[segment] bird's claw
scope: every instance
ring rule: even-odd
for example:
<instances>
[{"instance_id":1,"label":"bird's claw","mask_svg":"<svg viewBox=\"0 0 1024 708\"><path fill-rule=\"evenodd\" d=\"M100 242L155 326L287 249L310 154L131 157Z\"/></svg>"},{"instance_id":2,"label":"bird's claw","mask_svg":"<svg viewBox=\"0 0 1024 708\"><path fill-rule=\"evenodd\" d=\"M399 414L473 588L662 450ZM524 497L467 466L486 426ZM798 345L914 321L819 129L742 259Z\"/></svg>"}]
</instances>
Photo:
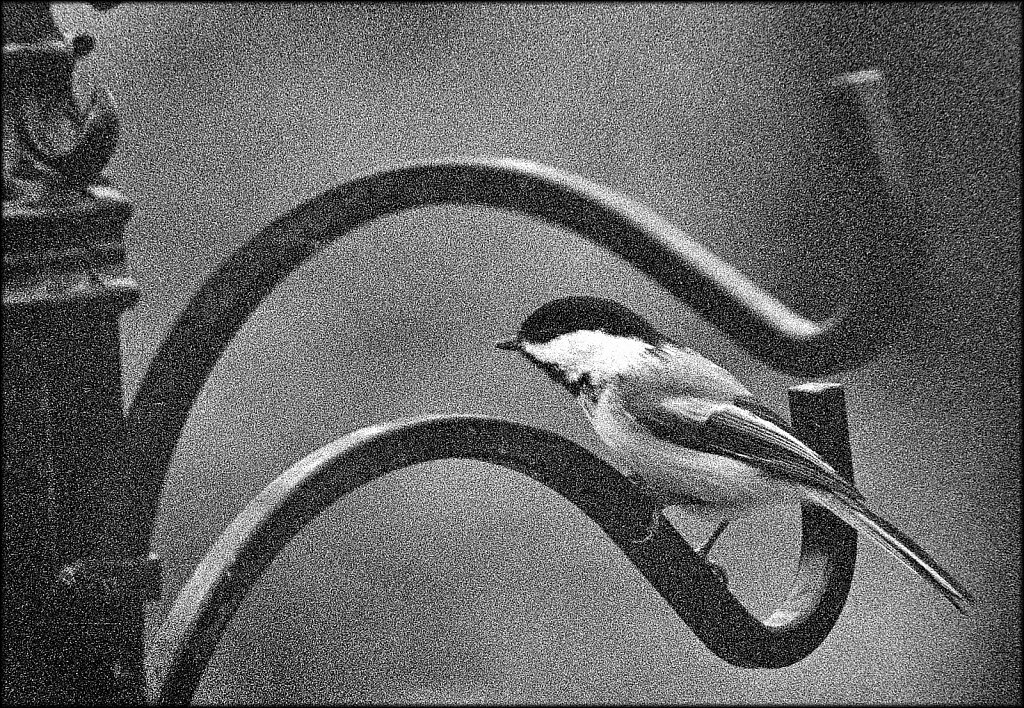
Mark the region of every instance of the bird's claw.
<instances>
[{"instance_id":1,"label":"bird's claw","mask_svg":"<svg viewBox=\"0 0 1024 708\"><path fill-rule=\"evenodd\" d=\"M715 579L724 586L728 586L729 580L727 572L722 565L708 560L705 561Z\"/></svg>"},{"instance_id":2,"label":"bird's claw","mask_svg":"<svg viewBox=\"0 0 1024 708\"><path fill-rule=\"evenodd\" d=\"M634 545L641 545L648 542L653 538L655 534L654 529L648 529L647 533L643 537L636 539L632 539L631 542Z\"/></svg>"},{"instance_id":3,"label":"bird's claw","mask_svg":"<svg viewBox=\"0 0 1024 708\"><path fill-rule=\"evenodd\" d=\"M646 530L646 534L641 538L632 540L632 545L640 545L648 542L654 537L662 521L661 511L657 510L653 514Z\"/></svg>"}]
</instances>

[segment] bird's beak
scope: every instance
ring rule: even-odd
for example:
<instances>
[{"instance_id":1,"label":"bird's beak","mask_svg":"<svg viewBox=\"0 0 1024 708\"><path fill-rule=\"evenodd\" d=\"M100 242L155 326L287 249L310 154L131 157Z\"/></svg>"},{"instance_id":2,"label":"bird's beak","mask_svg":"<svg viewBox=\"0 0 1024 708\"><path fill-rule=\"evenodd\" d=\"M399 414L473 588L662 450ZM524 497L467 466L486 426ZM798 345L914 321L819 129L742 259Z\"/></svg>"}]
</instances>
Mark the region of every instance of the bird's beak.
<instances>
[{"instance_id":1,"label":"bird's beak","mask_svg":"<svg viewBox=\"0 0 1024 708\"><path fill-rule=\"evenodd\" d=\"M514 339L511 340L498 342L494 345L497 349L509 351L520 351L520 345L518 341Z\"/></svg>"}]
</instances>

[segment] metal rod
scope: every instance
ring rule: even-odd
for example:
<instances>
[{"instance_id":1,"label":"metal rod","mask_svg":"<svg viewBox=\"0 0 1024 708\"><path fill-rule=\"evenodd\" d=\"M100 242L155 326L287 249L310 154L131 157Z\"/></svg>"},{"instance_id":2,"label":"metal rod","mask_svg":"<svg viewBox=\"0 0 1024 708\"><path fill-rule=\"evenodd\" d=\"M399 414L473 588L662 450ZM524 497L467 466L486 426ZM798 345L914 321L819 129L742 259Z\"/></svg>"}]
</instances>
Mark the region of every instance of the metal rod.
<instances>
[{"instance_id":1,"label":"metal rod","mask_svg":"<svg viewBox=\"0 0 1024 708\"><path fill-rule=\"evenodd\" d=\"M759 621L728 590L714 572L669 524L661 524L649 541L637 544L657 506L616 470L586 449L555 433L494 417L462 415L425 417L364 428L343 437L302 459L266 487L236 518L207 553L178 596L154 641L149 663L151 700L163 704L189 703L225 627L265 569L289 541L332 504L359 487L386 474L411 465L452 458L480 460L513 469L554 490L587 514L620 548L709 649L728 662L745 667L782 667L804 658L823 641L839 616L852 576L856 533L836 518L805 508L800 568L788 599L765 622ZM817 391L802 389L796 393L794 411L799 429L810 432L824 454L847 448L839 421L846 421L841 390L836 386Z\"/></svg>"}]
</instances>

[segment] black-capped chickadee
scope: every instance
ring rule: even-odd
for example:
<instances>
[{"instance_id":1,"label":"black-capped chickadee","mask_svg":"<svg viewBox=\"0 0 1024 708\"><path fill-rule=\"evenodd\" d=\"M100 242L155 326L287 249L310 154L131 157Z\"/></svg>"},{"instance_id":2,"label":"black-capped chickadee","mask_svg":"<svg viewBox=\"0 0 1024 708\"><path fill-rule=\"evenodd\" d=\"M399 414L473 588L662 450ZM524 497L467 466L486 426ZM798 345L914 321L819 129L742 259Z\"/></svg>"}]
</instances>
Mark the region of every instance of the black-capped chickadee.
<instances>
[{"instance_id":1,"label":"black-capped chickadee","mask_svg":"<svg viewBox=\"0 0 1024 708\"><path fill-rule=\"evenodd\" d=\"M793 434L786 422L752 395L732 374L694 351L669 339L638 315L614 301L591 297L566 297L541 306L525 320L515 338L495 346L520 353L575 396L598 436L610 449L621 471L663 507L676 506L702 520L721 523L699 552L704 558L728 522L783 503L809 502L820 505L874 541L927 580L963 612L972 598L969 592L906 535L865 506L863 495Z\"/></svg>"}]
</instances>

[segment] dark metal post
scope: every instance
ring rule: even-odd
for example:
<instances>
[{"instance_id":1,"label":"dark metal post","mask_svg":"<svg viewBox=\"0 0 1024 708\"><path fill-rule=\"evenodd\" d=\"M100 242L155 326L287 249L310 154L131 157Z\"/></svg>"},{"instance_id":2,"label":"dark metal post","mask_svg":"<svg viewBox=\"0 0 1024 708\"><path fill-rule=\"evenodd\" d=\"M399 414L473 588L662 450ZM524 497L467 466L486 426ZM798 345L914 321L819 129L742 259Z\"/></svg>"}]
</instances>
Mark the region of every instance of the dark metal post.
<instances>
[{"instance_id":1,"label":"dark metal post","mask_svg":"<svg viewBox=\"0 0 1024 708\"><path fill-rule=\"evenodd\" d=\"M71 92L73 64L93 47L89 37L66 41L55 26L47 4L7 3L3 4L3 316L3 439L4 581L3 618L4 702L85 703L138 703L144 701L143 642L143 604L159 584L156 563L148 558L128 475L121 372L119 316L138 299L137 287L124 266L123 231L131 205L100 175L117 141L117 120L107 101L97 99L83 112Z\"/></svg>"}]
</instances>

